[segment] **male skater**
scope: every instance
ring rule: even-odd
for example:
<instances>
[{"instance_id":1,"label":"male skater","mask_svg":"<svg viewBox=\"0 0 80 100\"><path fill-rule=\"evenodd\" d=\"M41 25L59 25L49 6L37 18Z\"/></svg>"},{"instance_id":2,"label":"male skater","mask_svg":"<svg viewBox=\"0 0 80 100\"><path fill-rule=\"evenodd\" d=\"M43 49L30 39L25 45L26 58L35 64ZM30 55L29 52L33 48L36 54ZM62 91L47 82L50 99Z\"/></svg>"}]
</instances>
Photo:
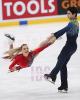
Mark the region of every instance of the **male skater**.
<instances>
[{"instance_id":1,"label":"male skater","mask_svg":"<svg viewBox=\"0 0 80 100\"><path fill-rule=\"evenodd\" d=\"M49 38L53 39L53 41L54 41L64 34L66 32L67 39L66 43L58 57L58 60L56 65L50 73L51 74L45 74L44 77L45 78L49 81L53 82L53 84L56 80L57 75L60 70L61 84L61 85L62 86L58 87L58 91L62 91L66 92L68 91L68 87L67 74L67 64L73 54L76 50L77 49L77 45L76 41L78 36L79 30L79 24L77 20L77 8L73 7L69 7L67 10L67 17L68 17L70 21L68 25L59 31L53 34L52 32L52 34Z\"/></svg>"}]
</instances>

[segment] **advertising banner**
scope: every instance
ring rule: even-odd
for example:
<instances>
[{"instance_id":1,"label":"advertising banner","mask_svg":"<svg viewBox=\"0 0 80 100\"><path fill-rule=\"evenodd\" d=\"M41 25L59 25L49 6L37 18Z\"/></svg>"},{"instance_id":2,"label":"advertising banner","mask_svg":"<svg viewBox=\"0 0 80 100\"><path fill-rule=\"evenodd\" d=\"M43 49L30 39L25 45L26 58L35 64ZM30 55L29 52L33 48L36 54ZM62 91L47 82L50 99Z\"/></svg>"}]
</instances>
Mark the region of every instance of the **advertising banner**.
<instances>
[{"instance_id":1,"label":"advertising banner","mask_svg":"<svg viewBox=\"0 0 80 100\"><path fill-rule=\"evenodd\" d=\"M58 3L58 12L61 16L61 14L66 14L66 9L69 7L77 7L78 9L79 14L80 12L80 0L59 0L57 1Z\"/></svg>"},{"instance_id":2,"label":"advertising banner","mask_svg":"<svg viewBox=\"0 0 80 100\"><path fill-rule=\"evenodd\" d=\"M57 0L2 0L2 6L3 12L1 13L3 13L2 17L3 15L3 20L10 19L25 18L42 17L40 16L51 16L59 14L58 13L57 4Z\"/></svg>"},{"instance_id":3,"label":"advertising banner","mask_svg":"<svg viewBox=\"0 0 80 100\"><path fill-rule=\"evenodd\" d=\"M58 18L60 17L55 15L63 15L66 14L67 8L70 7L77 7L78 9L79 14L80 12L80 0L0 0L0 22L12 21L13 24L13 20L20 21L21 19L21 21L25 20L29 21L29 19L32 20L34 20L38 18L40 19L44 19L44 23L45 21L45 19L48 18L54 18L54 15L56 19L57 18ZM79 18L80 20L80 17Z\"/></svg>"}]
</instances>

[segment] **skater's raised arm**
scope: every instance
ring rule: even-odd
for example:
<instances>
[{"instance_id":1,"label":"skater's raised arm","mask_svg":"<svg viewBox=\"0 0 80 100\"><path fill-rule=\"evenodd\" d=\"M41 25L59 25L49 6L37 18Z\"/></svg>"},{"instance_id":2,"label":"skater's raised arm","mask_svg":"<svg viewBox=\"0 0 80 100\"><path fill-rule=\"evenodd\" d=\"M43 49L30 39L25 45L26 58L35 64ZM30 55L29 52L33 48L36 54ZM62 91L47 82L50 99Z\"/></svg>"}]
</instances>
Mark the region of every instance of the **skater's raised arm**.
<instances>
[{"instance_id":1,"label":"skater's raised arm","mask_svg":"<svg viewBox=\"0 0 80 100\"><path fill-rule=\"evenodd\" d=\"M57 39L61 36L66 32L68 32L72 27L73 25L70 21L69 24L67 26L60 30L54 33L52 33L54 38L55 35L56 39Z\"/></svg>"},{"instance_id":2,"label":"skater's raised arm","mask_svg":"<svg viewBox=\"0 0 80 100\"><path fill-rule=\"evenodd\" d=\"M39 53L48 47L55 42L56 38L57 37L53 37L52 35L49 37L44 41L42 41L38 47L38 49L37 47L34 51L33 49L33 54L37 56Z\"/></svg>"},{"instance_id":3,"label":"skater's raised arm","mask_svg":"<svg viewBox=\"0 0 80 100\"><path fill-rule=\"evenodd\" d=\"M50 36L45 40L40 43L39 47L42 47L48 44L53 44L55 42L56 38L57 37L53 37L53 34Z\"/></svg>"},{"instance_id":4,"label":"skater's raised arm","mask_svg":"<svg viewBox=\"0 0 80 100\"><path fill-rule=\"evenodd\" d=\"M47 42L52 44L61 36L66 32L68 32L72 27L72 23L69 23L67 26L60 30L54 33L51 33L51 36L49 36L46 42L47 44Z\"/></svg>"}]
</instances>

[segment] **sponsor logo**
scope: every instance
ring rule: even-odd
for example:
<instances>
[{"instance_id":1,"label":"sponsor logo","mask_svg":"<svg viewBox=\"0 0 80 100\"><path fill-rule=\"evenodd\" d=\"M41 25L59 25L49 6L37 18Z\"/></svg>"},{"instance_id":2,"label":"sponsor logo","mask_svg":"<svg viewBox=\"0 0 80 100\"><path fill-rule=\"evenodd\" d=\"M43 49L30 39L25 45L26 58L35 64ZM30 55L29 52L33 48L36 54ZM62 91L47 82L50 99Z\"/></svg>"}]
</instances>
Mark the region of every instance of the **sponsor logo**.
<instances>
[{"instance_id":1,"label":"sponsor logo","mask_svg":"<svg viewBox=\"0 0 80 100\"><path fill-rule=\"evenodd\" d=\"M24 18L30 18L35 17L48 16L52 16L57 14L57 1L55 0L17 0L19 1L15 0L2 0L2 7L3 11L2 9L3 17L3 19L9 19Z\"/></svg>"},{"instance_id":2,"label":"sponsor logo","mask_svg":"<svg viewBox=\"0 0 80 100\"><path fill-rule=\"evenodd\" d=\"M67 8L72 7L77 7L79 10L78 11L80 12L80 0L59 0L58 5L58 10L59 8L58 13L61 14L66 14L66 12Z\"/></svg>"},{"instance_id":3,"label":"sponsor logo","mask_svg":"<svg viewBox=\"0 0 80 100\"><path fill-rule=\"evenodd\" d=\"M72 6L76 7L80 7L80 0L63 0L61 6L63 7L61 8L67 9L69 7L74 7Z\"/></svg>"}]
</instances>

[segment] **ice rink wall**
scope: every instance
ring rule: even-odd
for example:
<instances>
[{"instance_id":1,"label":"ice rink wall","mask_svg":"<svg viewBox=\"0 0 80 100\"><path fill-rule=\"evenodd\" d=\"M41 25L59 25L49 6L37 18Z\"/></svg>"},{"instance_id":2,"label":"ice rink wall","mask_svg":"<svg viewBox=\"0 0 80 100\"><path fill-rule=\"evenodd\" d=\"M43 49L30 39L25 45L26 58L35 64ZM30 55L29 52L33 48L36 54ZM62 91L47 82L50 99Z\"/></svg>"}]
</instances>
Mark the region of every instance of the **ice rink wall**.
<instances>
[{"instance_id":1,"label":"ice rink wall","mask_svg":"<svg viewBox=\"0 0 80 100\"><path fill-rule=\"evenodd\" d=\"M66 14L66 10L68 7L72 7L73 6L78 8L79 15L78 16L78 20L80 20L80 0L0 0L0 27L8 26L21 25L39 24L56 22L61 22L68 21L68 20L65 15Z\"/></svg>"}]
</instances>

